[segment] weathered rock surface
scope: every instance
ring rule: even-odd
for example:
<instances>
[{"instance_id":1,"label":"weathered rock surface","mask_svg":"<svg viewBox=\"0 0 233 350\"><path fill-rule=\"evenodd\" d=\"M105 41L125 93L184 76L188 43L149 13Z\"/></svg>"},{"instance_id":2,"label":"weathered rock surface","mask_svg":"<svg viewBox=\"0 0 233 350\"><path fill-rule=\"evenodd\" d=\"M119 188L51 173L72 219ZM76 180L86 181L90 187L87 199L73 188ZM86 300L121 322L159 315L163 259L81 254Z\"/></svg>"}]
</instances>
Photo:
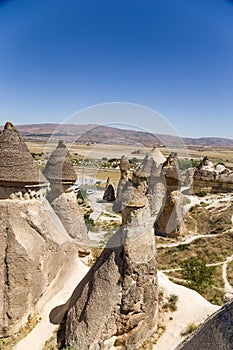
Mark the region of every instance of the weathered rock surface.
<instances>
[{"instance_id":1,"label":"weathered rock surface","mask_svg":"<svg viewBox=\"0 0 233 350\"><path fill-rule=\"evenodd\" d=\"M175 349L178 350L192 350L196 349L201 350L211 349L222 350L233 350L233 302L231 301L223 307L213 315L195 332L184 342Z\"/></svg>"},{"instance_id":2,"label":"weathered rock surface","mask_svg":"<svg viewBox=\"0 0 233 350\"><path fill-rule=\"evenodd\" d=\"M143 172L146 179L147 185L147 197L150 205L151 215L156 217L160 211L164 203L166 190L165 185L165 181L164 177L162 173L162 166L165 159L161 152L157 148L153 148L153 149L144 159L142 163L139 168Z\"/></svg>"},{"instance_id":3,"label":"weathered rock surface","mask_svg":"<svg viewBox=\"0 0 233 350\"><path fill-rule=\"evenodd\" d=\"M55 195L53 190L48 194L47 198L51 205L53 209L61 221L67 232L72 238L76 240L79 245L84 248L88 246L87 228L84 221L83 214L77 202L77 198L71 187L71 191L68 191Z\"/></svg>"},{"instance_id":4,"label":"weathered rock surface","mask_svg":"<svg viewBox=\"0 0 233 350\"><path fill-rule=\"evenodd\" d=\"M122 195L124 191L125 186L129 186L128 185L131 181L131 179L129 179L130 164L126 156L123 155L121 158L120 165L121 177L118 183L116 196L116 200L113 206L113 210L116 212L121 212L122 208Z\"/></svg>"},{"instance_id":5,"label":"weathered rock surface","mask_svg":"<svg viewBox=\"0 0 233 350\"><path fill-rule=\"evenodd\" d=\"M0 249L1 270L0 299L0 336L4 337L14 333L19 329L26 320L28 315L35 312L36 304L60 270L66 260L72 252L71 240L63 227L46 200L21 200L0 200L0 238L1 242Z\"/></svg>"},{"instance_id":6,"label":"weathered rock surface","mask_svg":"<svg viewBox=\"0 0 233 350\"><path fill-rule=\"evenodd\" d=\"M120 229L109 243L95 265L90 271L86 277L81 288L77 290L77 294L72 297L72 305L68 312L66 322L66 345L72 346L76 349L109 349L114 345L119 347L119 349L137 349L144 339L148 337L155 327L157 314L157 294L156 259L154 235L150 225L144 225L144 234L142 234L142 228L138 227L136 234L139 238L135 241L132 241L132 235L135 235L135 227L130 228L126 227ZM119 247L110 247L117 240L125 240L127 243L127 239L130 239L130 244L126 243Z\"/></svg>"},{"instance_id":7,"label":"weathered rock surface","mask_svg":"<svg viewBox=\"0 0 233 350\"><path fill-rule=\"evenodd\" d=\"M37 303L42 298L48 287L58 274L63 265L74 253L70 238L60 221L45 198L44 198L47 185L46 180L37 167L31 155L22 139L12 124L8 122L0 136L0 238L1 242L0 249L1 276L0 289L0 337L8 336L17 331L27 319L28 315L36 312Z\"/></svg>"},{"instance_id":8,"label":"weathered rock surface","mask_svg":"<svg viewBox=\"0 0 233 350\"><path fill-rule=\"evenodd\" d=\"M51 191L48 193L47 198L55 212L61 221L69 235L76 240L79 245L82 252L86 251L88 254L88 239L87 230L82 212L78 204L76 196L73 190L73 185L77 178L68 150L63 142L60 140L56 149L52 153L48 161L44 170L44 174L50 182Z\"/></svg>"},{"instance_id":9,"label":"weathered rock surface","mask_svg":"<svg viewBox=\"0 0 233 350\"><path fill-rule=\"evenodd\" d=\"M31 185L35 185L46 184L47 182L45 178L39 170L36 163L30 153L25 143L22 139L15 127L9 122L7 122L3 130L0 134L0 186L17 187L23 187Z\"/></svg>"},{"instance_id":10,"label":"weathered rock surface","mask_svg":"<svg viewBox=\"0 0 233 350\"><path fill-rule=\"evenodd\" d=\"M103 196L103 200L108 202L112 202L115 201L116 197L115 196L115 190L112 184L109 184L106 189Z\"/></svg>"},{"instance_id":11,"label":"weathered rock surface","mask_svg":"<svg viewBox=\"0 0 233 350\"><path fill-rule=\"evenodd\" d=\"M179 167L176 153L171 153L162 166L162 175L165 182L165 187L166 191L165 200L159 214L155 224L155 230L156 234L169 237L175 237L184 231L185 227L183 219L183 212L182 205L183 197L180 191L180 187L182 182L181 172L180 174Z\"/></svg>"},{"instance_id":12,"label":"weathered rock surface","mask_svg":"<svg viewBox=\"0 0 233 350\"><path fill-rule=\"evenodd\" d=\"M65 343L75 349L106 350L112 348L131 350L137 349L147 337L149 337L156 327L157 315L157 266L155 240L153 228L153 220L145 194L144 179L140 174L134 174L132 182L128 184L126 191L122 196L123 210L122 208L123 225L110 240L102 254L83 281L77 288L70 300L69 308L66 319Z\"/></svg>"},{"instance_id":13,"label":"weathered rock surface","mask_svg":"<svg viewBox=\"0 0 233 350\"><path fill-rule=\"evenodd\" d=\"M200 165L194 174L193 181L193 190L192 190L194 194L202 192L211 193L222 193L231 192L233 189L233 172L231 171L222 164L219 163L215 165L209 161L208 157L204 157Z\"/></svg>"}]
</instances>

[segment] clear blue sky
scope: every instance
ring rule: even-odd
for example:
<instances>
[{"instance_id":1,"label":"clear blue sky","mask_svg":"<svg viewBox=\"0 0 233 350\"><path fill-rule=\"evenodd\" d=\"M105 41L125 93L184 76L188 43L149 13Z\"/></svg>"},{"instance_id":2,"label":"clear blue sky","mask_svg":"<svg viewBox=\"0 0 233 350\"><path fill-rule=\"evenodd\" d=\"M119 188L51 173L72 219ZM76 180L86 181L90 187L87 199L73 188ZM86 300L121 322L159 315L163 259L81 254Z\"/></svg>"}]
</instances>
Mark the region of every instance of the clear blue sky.
<instances>
[{"instance_id":1,"label":"clear blue sky","mask_svg":"<svg viewBox=\"0 0 233 350\"><path fill-rule=\"evenodd\" d=\"M233 1L226 0L41 0L10 0L0 2L0 124L11 119L15 124L53 122L61 122L80 109L96 104L115 101L123 101L140 104L156 110L167 118L183 136L220 136L233 138ZM149 121L144 120L144 126L150 130Z\"/></svg>"}]
</instances>

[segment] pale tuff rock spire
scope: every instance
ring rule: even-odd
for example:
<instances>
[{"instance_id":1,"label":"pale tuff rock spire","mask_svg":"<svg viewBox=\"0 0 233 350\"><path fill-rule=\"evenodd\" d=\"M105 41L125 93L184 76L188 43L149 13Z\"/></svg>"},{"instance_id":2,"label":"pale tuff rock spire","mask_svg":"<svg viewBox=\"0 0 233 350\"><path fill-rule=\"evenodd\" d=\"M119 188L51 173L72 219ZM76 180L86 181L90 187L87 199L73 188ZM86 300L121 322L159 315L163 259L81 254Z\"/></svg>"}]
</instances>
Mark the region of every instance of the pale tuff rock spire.
<instances>
[{"instance_id":1,"label":"pale tuff rock spire","mask_svg":"<svg viewBox=\"0 0 233 350\"><path fill-rule=\"evenodd\" d=\"M76 254L72 241L65 229L45 198L45 188L48 182L40 172L26 145L15 128L11 123L7 123L0 136L0 256L0 337L6 337L18 332L29 316L41 311L40 307L44 302L44 296L50 285L55 279L66 263L73 259ZM60 290L57 285L56 291Z\"/></svg>"},{"instance_id":2,"label":"pale tuff rock spire","mask_svg":"<svg viewBox=\"0 0 233 350\"><path fill-rule=\"evenodd\" d=\"M46 185L47 181L40 171L37 165L29 151L25 143L12 123L8 122L5 125L4 130L0 134L0 186L4 186L21 187L32 185Z\"/></svg>"},{"instance_id":3,"label":"pale tuff rock spire","mask_svg":"<svg viewBox=\"0 0 233 350\"><path fill-rule=\"evenodd\" d=\"M77 176L70 155L66 146L63 142L64 141L59 141L56 150L53 151L47 163L43 173L44 173L45 177L51 182L65 183L72 184L76 182Z\"/></svg>"},{"instance_id":4,"label":"pale tuff rock spire","mask_svg":"<svg viewBox=\"0 0 233 350\"><path fill-rule=\"evenodd\" d=\"M74 168L69 152L63 141L59 141L56 150L53 151L48 161L44 170L44 174L50 182L51 191L48 194L47 198L55 212L60 219L68 233L71 237L75 239L79 247L79 254L85 255L90 252L87 248L89 240L88 239L87 230L81 210L77 202L77 198L73 190L73 185L77 179L77 175Z\"/></svg>"}]
</instances>

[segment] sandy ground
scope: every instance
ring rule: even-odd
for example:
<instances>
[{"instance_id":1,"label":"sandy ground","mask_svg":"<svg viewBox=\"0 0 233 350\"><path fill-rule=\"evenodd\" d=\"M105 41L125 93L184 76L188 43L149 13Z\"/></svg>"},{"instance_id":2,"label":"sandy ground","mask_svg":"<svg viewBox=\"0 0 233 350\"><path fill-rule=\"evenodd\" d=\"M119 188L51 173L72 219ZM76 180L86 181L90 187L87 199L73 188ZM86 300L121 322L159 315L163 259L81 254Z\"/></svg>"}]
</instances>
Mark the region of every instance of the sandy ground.
<instances>
[{"instance_id":1,"label":"sandy ground","mask_svg":"<svg viewBox=\"0 0 233 350\"><path fill-rule=\"evenodd\" d=\"M161 272L159 272L159 286L164 289L166 295L176 294L179 298L177 304L178 310L172 314L172 320L167 319L166 331L162 336L154 347L154 350L172 350L185 338L180 335L185 329L188 324L192 322L197 324L205 320L211 314L219 309L219 307L213 305L208 302L196 292L182 286L173 283ZM46 304L41 314L41 320L31 332L12 349L15 350L41 350L46 340L47 340L51 337L53 332L57 329L57 325L50 324L49 317L50 312L54 307L65 303L72 293L74 289L87 272L88 268L77 258L71 267L67 271L67 279L63 283L64 287Z\"/></svg>"},{"instance_id":2,"label":"sandy ground","mask_svg":"<svg viewBox=\"0 0 233 350\"><path fill-rule=\"evenodd\" d=\"M59 327L50 323L49 318L50 311L55 307L59 305L63 304L68 300L72 293L75 288L81 280L86 274L89 268L82 263L78 257L72 261L72 266L66 267L65 275L62 279L62 287L59 292L54 295L45 305L40 315L38 315L41 319L32 331L12 349L15 350L42 350L44 345L45 341L49 339L54 331ZM58 279L57 283L61 283ZM54 288L53 284L50 288ZM48 292L51 293L51 290Z\"/></svg>"},{"instance_id":3,"label":"sandy ground","mask_svg":"<svg viewBox=\"0 0 233 350\"><path fill-rule=\"evenodd\" d=\"M158 342L153 349L156 350L174 350L176 347L184 338L181 334L186 328L188 324L193 323L196 325L202 322L209 316L219 309L219 306L213 305L204 299L201 295L194 291L185 287L176 284L172 282L161 272L158 272L158 278L159 286L165 290L165 294L169 295L174 294L178 296L177 309L172 315L172 320L167 320L165 333L161 337Z\"/></svg>"}]
</instances>

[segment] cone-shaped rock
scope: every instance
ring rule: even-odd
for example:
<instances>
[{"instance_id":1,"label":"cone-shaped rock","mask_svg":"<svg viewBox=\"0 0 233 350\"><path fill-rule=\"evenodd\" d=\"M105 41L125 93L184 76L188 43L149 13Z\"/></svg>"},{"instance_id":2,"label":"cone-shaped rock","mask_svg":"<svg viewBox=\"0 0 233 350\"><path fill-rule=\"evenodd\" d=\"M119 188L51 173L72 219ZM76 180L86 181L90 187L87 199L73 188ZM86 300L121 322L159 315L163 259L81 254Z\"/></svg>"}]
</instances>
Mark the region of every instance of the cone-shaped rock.
<instances>
[{"instance_id":1,"label":"cone-shaped rock","mask_svg":"<svg viewBox=\"0 0 233 350\"><path fill-rule=\"evenodd\" d=\"M47 181L39 170L36 163L30 153L25 143L14 126L9 122L7 122L3 130L0 134L0 185L18 187L22 187L26 185L38 185L45 184Z\"/></svg>"},{"instance_id":2,"label":"cone-shaped rock","mask_svg":"<svg viewBox=\"0 0 233 350\"><path fill-rule=\"evenodd\" d=\"M59 141L58 145L55 151L53 151L48 161L44 170L44 174L48 180L52 182L65 183L75 183L77 176L75 171L67 148L63 141Z\"/></svg>"},{"instance_id":3,"label":"cone-shaped rock","mask_svg":"<svg viewBox=\"0 0 233 350\"><path fill-rule=\"evenodd\" d=\"M107 202L111 202L115 201L116 197L115 196L115 190L112 184L109 184L105 190L103 197L103 200Z\"/></svg>"},{"instance_id":4,"label":"cone-shaped rock","mask_svg":"<svg viewBox=\"0 0 233 350\"><path fill-rule=\"evenodd\" d=\"M28 315L38 313L43 305L44 296L48 291L51 283L62 269L65 263L74 257L74 253L70 238L60 221L45 198L46 187L42 186L41 182L46 183L45 179L40 173L23 141L12 124L8 123L0 136L0 159L1 165L0 170L1 174L0 195L0 263L1 267L0 272L0 338L18 331L27 320ZM54 285L54 292L58 291Z\"/></svg>"}]
</instances>

